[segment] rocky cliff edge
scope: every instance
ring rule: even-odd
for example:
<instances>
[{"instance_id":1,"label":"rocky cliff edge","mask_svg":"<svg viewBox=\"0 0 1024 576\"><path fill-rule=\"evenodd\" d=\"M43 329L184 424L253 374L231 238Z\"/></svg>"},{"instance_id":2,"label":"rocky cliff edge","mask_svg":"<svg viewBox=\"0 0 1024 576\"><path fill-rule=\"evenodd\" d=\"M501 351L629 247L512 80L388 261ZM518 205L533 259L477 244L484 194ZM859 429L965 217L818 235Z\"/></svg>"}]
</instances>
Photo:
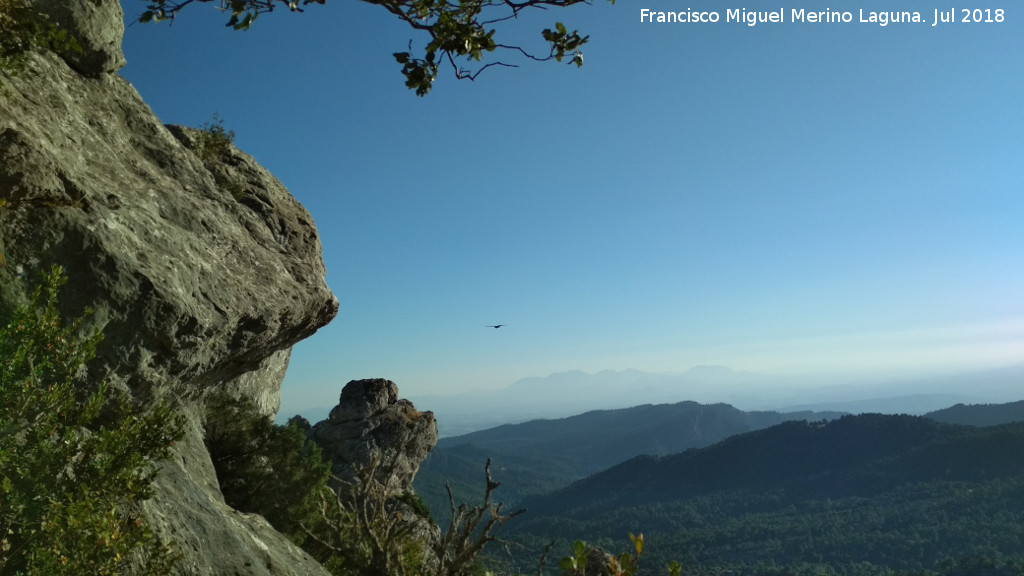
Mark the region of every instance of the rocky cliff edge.
<instances>
[{"instance_id":1,"label":"rocky cliff edge","mask_svg":"<svg viewBox=\"0 0 1024 576\"><path fill-rule=\"evenodd\" d=\"M195 151L195 131L164 127L129 84L115 73L125 60L120 52L121 6L110 0L39 0L36 5L75 34L84 50L63 55L32 54L24 72L0 78L0 312L22 301L52 264L64 266L69 280L61 298L68 315L79 315L86 306L95 310L89 321L103 328L105 337L89 376L107 380L140 402L171 397L186 417L186 434L156 480L157 496L146 503L146 512L158 533L176 541L183 557L178 573L193 575L323 575L327 572L258 517L239 513L224 504L202 436L203 401L212 390L250 396L266 415L277 412L279 391L292 345L328 323L337 313L338 303L327 287L317 231L309 214L272 175L232 146L204 162Z\"/></svg>"}]
</instances>

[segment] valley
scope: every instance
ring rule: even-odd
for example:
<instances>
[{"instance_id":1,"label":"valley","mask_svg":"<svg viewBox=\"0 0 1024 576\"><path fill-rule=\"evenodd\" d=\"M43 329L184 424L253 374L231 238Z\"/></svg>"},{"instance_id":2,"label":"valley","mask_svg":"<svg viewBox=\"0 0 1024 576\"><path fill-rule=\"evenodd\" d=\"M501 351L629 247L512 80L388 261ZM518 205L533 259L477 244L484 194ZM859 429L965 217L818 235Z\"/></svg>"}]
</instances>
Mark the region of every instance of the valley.
<instances>
[{"instance_id":1,"label":"valley","mask_svg":"<svg viewBox=\"0 0 1024 576\"><path fill-rule=\"evenodd\" d=\"M415 485L443 526L447 498L441 478L449 478L457 500L472 501L482 493L483 463L490 457L495 478L503 483L497 494L508 510L524 508L528 511L507 526L502 535L516 544L511 555L491 550L493 567L518 573L534 573L545 549L553 543L552 556L562 557L576 538L615 554L629 548L628 534L644 533L647 542L641 567L642 574L662 574L669 560L681 562L685 574L940 574L967 573L1016 574L1024 558L1024 402L996 405L958 405L923 416L869 414L744 412L726 404L681 403L585 413L574 417L504 426L442 440L421 470ZM990 572L962 572L963 566L988 566Z\"/></svg>"}]
</instances>

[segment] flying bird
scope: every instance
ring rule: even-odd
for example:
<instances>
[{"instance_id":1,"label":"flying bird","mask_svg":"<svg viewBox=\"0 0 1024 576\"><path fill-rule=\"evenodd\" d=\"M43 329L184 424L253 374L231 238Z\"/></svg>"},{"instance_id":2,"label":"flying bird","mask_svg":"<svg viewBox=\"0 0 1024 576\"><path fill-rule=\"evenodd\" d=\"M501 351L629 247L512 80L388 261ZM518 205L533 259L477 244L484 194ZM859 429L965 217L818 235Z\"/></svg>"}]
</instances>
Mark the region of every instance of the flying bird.
<instances>
[{"instance_id":1,"label":"flying bird","mask_svg":"<svg viewBox=\"0 0 1024 576\"><path fill-rule=\"evenodd\" d=\"M497 329L506 325L503 324L498 324L500 325L489 325L485 327L490 327L496 329Z\"/></svg>"}]
</instances>

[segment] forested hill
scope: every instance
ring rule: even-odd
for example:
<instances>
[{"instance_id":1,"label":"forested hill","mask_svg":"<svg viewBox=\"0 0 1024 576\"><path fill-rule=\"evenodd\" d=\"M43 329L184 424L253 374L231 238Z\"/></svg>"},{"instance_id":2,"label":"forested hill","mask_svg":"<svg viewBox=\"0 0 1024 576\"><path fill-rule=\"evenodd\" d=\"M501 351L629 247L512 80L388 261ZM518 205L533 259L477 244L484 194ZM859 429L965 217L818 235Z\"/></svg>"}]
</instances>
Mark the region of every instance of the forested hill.
<instances>
[{"instance_id":1,"label":"forested hill","mask_svg":"<svg viewBox=\"0 0 1024 576\"><path fill-rule=\"evenodd\" d=\"M623 409L593 411L571 417L501 426L460 436L441 439L417 475L415 488L435 512L442 515L447 507L447 495L443 484L450 482L458 496L470 501L479 496L483 480L483 464L489 457L493 460L496 479L502 482L500 497L509 505L526 495L546 493L641 454L662 455L680 452L689 448L709 446L730 436L768 427L788 420L836 418L842 414L834 412L745 412L726 404L705 405L694 402L682 402L674 404L646 405Z\"/></svg>"},{"instance_id":2,"label":"forested hill","mask_svg":"<svg viewBox=\"0 0 1024 576\"><path fill-rule=\"evenodd\" d=\"M707 446L736 434L764 428L789 420L817 420L837 418L842 413L805 411L788 413L762 411L746 412L727 404L700 404L696 402L682 402L673 404L646 405L614 410L598 410L560 419L540 420L501 426L439 441L438 449L457 451L459 446L474 446L501 455L545 458L570 463L581 477L620 463L638 454L661 455L679 452L690 448Z\"/></svg>"},{"instance_id":3,"label":"forested hill","mask_svg":"<svg viewBox=\"0 0 1024 576\"><path fill-rule=\"evenodd\" d=\"M928 413L927 417L940 422L977 426L988 426L1016 422L1024 422L1024 401L1002 404L984 404L968 405L960 404L941 410Z\"/></svg>"},{"instance_id":4,"label":"forested hill","mask_svg":"<svg viewBox=\"0 0 1024 576\"><path fill-rule=\"evenodd\" d=\"M672 558L702 574L727 569L753 574L773 573L769 567L815 567L808 573L879 574L891 570L937 570L945 560L984 557L1013 561L1024 559L1024 422L983 428L944 424L922 417L875 415L846 416L827 423L790 422L733 437L713 446L664 457L640 456L547 496L528 498L522 504L529 512L508 527L508 535L525 546L526 556L546 543L567 536L620 549L627 532L644 532L648 539L649 566L659 567Z\"/></svg>"},{"instance_id":5,"label":"forested hill","mask_svg":"<svg viewBox=\"0 0 1024 576\"><path fill-rule=\"evenodd\" d=\"M745 490L761 491L784 489L790 498L828 498L871 495L905 483L937 479L975 481L1004 476L1024 476L1024 424L979 428L950 425L915 416L870 414L844 417L828 422L789 421L767 429L731 437L713 446L663 457L640 456L594 475L553 494L526 502L534 510L559 513L600 503L603 508L610 505L632 505L694 497L714 491Z\"/></svg>"}]
</instances>

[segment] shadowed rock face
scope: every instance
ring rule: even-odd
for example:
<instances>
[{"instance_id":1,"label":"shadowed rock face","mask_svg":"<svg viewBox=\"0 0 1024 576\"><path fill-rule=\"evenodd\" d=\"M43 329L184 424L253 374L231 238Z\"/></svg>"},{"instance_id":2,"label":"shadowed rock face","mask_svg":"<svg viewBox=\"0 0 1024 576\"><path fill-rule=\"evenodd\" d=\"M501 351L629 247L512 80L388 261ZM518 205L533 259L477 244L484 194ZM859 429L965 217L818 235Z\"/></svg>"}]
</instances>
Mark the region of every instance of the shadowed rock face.
<instances>
[{"instance_id":1,"label":"shadowed rock face","mask_svg":"<svg viewBox=\"0 0 1024 576\"><path fill-rule=\"evenodd\" d=\"M437 425L432 412L418 412L409 401L398 399L398 388L394 382L383 379L352 380L343 388L338 404L326 419L313 426L307 434L323 449L325 457L332 462L334 476L344 483L355 480L357 469L375 463L379 467L377 480L386 486L390 494L399 495L412 490L412 482L420 465L438 441Z\"/></svg>"},{"instance_id":2,"label":"shadowed rock face","mask_svg":"<svg viewBox=\"0 0 1024 576\"><path fill-rule=\"evenodd\" d=\"M112 73L120 66L120 10L116 2L80 0L90 20L78 20L71 1L37 3L55 8L54 17L77 35L90 56L82 61L50 54L33 55L23 73L0 80L0 320L27 295L53 263L65 267L69 281L60 298L67 316L78 316L86 306L94 310L89 322L104 329L105 338L89 368L91 380L105 379L143 404L157 398L170 398L187 420L186 435L156 481L157 496L144 505L157 533L175 540L183 554L182 575L314 575L327 573L257 516L239 514L224 504L203 439L203 399L215 389L253 398L265 414L275 414L291 346L331 321L339 304L326 285L318 233L309 214L272 175L232 146L204 162L195 152L195 130L164 127L127 82Z\"/></svg>"}]
</instances>

